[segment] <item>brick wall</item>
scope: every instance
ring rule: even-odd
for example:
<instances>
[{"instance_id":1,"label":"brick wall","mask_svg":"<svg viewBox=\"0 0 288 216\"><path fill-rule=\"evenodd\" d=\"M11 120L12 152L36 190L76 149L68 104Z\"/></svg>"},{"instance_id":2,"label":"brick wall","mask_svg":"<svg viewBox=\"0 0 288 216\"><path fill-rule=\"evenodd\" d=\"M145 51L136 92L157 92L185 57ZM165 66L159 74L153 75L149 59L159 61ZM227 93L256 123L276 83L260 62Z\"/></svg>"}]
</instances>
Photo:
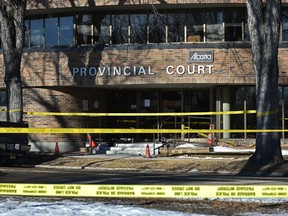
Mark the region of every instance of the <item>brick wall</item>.
<instances>
[{"instance_id":1,"label":"brick wall","mask_svg":"<svg viewBox=\"0 0 288 216\"><path fill-rule=\"evenodd\" d=\"M85 51L75 48L75 50L62 51L56 52L38 52L24 53L22 64L23 85L28 87L33 86L71 86L71 85L91 87L100 86L130 85L135 84L155 84L194 83L229 84L254 84L254 75L251 63L251 54L250 49L210 49L208 48L203 50L213 50L215 58L214 63L195 63L193 64L188 62L188 52L193 48L139 49L112 49L108 48L103 50L86 49ZM114 67L121 67L122 73L125 66L130 67L132 72L134 66L139 67L143 65L146 75L126 76L114 76L111 70L111 77L107 75L108 66L112 70ZM87 72L87 76L80 76L80 72L72 76L73 68L86 68L87 70L92 67L97 71L98 67L107 69L103 76L99 75L95 76ZM287 70L285 57L286 51L282 50L279 55L281 72L280 75L286 75ZM197 69L198 65L213 65L212 73L208 75L208 69L205 69L205 74L198 74ZM178 66L184 67L185 71L182 75L176 72ZM188 74L188 68L189 64L191 72L194 66L196 69L194 74ZM175 71L172 75L166 72L168 65L172 66L169 72ZM152 75L147 74L150 66ZM135 73L140 74L137 68Z\"/></svg>"},{"instance_id":2,"label":"brick wall","mask_svg":"<svg viewBox=\"0 0 288 216\"><path fill-rule=\"evenodd\" d=\"M88 100L89 104L88 112L105 112L106 108L102 104L98 111L93 108L93 101L97 98L101 98L105 105L105 98L101 92L101 88L122 87L126 87L130 85L138 85L134 88L140 89L142 85L159 84L163 84L170 86L174 84L179 87L179 84L195 85L199 84L224 85L241 85L254 84L255 80L251 62L251 50L247 48L232 48L228 49L212 48L205 48L205 50L213 50L215 59L214 62L209 64L213 65L213 70L212 74L177 74L169 75L166 71L167 66L171 65L176 68L179 64L185 68L189 65L188 60L188 53L192 48L185 46L178 45L174 47L167 45L158 48L154 44L152 48L146 49L134 47L116 46L98 50L94 47L69 49L56 52L27 52L23 54L22 68L22 72L24 91L24 111L45 112L83 112L83 100ZM138 76L94 76L72 77L72 67L89 67L130 66L139 66L147 67L151 66L154 75ZM86 117L65 117L25 116L31 127L77 127L82 128L99 126L99 119ZM65 135L48 134L46 135L31 135L31 140L38 141L78 141L83 140L83 135ZM288 84L287 54L288 50L280 48L279 53L279 84ZM0 69L0 85L4 89L3 76L3 66ZM2 56L0 56L1 63L3 61Z\"/></svg>"}]
</instances>

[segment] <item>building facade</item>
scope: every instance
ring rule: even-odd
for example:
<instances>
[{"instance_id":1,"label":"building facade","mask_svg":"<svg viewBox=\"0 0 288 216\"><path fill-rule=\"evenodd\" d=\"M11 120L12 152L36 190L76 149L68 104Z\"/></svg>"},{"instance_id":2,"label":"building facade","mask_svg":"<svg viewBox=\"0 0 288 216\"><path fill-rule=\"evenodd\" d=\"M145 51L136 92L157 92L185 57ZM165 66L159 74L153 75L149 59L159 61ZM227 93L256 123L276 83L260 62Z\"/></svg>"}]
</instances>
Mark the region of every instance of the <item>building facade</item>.
<instances>
[{"instance_id":1,"label":"building facade","mask_svg":"<svg viewBox=\"0 0 288 216\"><path fill-rule=\"evenodd\" d=\"M251 47L247 23L246 0L230 0L226 1L216 0L203 1L195 0L145 0L141 1L129 0L61 1L53 0L48 3L28 4L25 21L26 27L25 47L22 59L22 73L24 105L24 112L119 113L208 112L247 110L255 110L255 78L252 66ZM42 116L26 115L24 119L29 122L30 127L119 128L177 128L208 129L212 119L216 129L256 129L256 114L237 115L193 116L179 118L169 117L133 117L129 116L113 117ZM288 83L288 1L283 0L279 55L279 85L281 116L279 120L282 129L287 129ZM64 144L67 150L84 144L86 135L76 134L30 134L30 140L34 150L48 151L54 148L56 142ZM93 135L102 139L131 138L135 140L152 140L152 134L128 134L99 135ZM221 138L238 138L243 139L254 138L256 134L246 133L224 133L217 135ZM5 88L3 76L3 67L0 67L1 106L5 106ZM288 134L282 133L282 139L287 138ZM192 138L199 134L190 134ZM5 121L5 112L2 117Z\"/></svg>"}]
</instances>

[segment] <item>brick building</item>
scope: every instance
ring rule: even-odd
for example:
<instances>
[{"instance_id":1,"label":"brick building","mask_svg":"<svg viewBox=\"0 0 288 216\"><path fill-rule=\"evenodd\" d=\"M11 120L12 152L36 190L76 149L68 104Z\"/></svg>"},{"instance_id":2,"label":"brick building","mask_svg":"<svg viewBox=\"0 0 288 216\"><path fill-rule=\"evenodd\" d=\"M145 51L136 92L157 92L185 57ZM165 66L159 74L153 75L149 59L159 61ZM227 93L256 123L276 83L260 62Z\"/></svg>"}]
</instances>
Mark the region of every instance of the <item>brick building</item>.
<instances>
[{"instance_id":1,"label":"brick building","mask_svg":"<svg viewBox=\"0 0 288 216\"><path fill-rule=\"evenodd\" d=\"M22 60L22 70L24 101L24 111L45 112L131 113L148 112L192 112L248 110L255 110L255 79L251 59L251 46L247 24L246 1L242 0L190 0L145 0L141 1L129 0L106 0L84 1L52 0L48 4L40 1L27 7L25 47ZM179 128L184 125L194 129L207 128L210 122L210 118L187 117L167 120L166 117L107 117L41 116L25 115L25 120L29 122L30 127L123 128L152 128L160 122L163 128ZM287 129L287 123L288 89L287 49L288 35L288 0L283 0L279 58L279 84L281 115L281 127ZM44 151L53 149L56 142L63 143L69 150L76 146L83 145L84 135L31 134L30 139L34 149ZM252 129L256 127L255 115L216 115L214 119L215 127L221 129ZM253 138L254 134L235 134L225 133L218 135L224 138ZM5 87L3 77L0 82L1 92L0 91L1 106L5 106ZM133 138L139 140L151 140L151 134L134 135ZM106 139L129 136L124 134L107 135L94 135ZM0 73L2 77L4 68L0 68ZM282 138L287 138L287 134L283 133Z\"/></svg>"}]
</instances>

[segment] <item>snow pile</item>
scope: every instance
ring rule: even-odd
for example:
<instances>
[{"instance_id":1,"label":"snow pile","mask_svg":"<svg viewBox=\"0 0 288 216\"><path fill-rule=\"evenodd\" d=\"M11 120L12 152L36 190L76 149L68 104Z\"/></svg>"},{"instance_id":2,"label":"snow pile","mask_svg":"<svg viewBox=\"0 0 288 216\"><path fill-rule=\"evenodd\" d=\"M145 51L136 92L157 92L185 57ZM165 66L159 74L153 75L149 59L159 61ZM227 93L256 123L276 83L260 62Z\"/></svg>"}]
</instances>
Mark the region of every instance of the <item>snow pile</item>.
<instances>
[{"instance_id":1,"label":"snow pile","mask_svg":"<svg viewBox=\"0 0 288 216\"><path fill-rule=\"evenodd\" d=\"M158 215L165 216L187 216L192 214L187 214L178 212L168 211L161 211L157 210L140 208L131 206L117 205L113 205L97 202L79 202L67 200L53 201L32 201L18 200L11 198L7 198L0 201L0 215L3 216L53 216L57 215L66 216L96 216L94 215L101 216L160 216Z\"/></svg>"},{"instance_id":2,"label":"snow pile","mask_svg":"<svg viewBox=\"0 0 288 216\"><path fill-rule=\"evenodd\" d=\"M220 146L214 146L214 152L246 152L244 151L250 152L254 152L255 150L255 148L248 149L246 148L238 149L226 147ZM186 144L182 144L178 146L176 147L178 148L193 148L197 147L197 145L188 143L184 143ZM286 149L282 149L282 155L288 155L288 150Z\"/></svg>"}]
</instances>

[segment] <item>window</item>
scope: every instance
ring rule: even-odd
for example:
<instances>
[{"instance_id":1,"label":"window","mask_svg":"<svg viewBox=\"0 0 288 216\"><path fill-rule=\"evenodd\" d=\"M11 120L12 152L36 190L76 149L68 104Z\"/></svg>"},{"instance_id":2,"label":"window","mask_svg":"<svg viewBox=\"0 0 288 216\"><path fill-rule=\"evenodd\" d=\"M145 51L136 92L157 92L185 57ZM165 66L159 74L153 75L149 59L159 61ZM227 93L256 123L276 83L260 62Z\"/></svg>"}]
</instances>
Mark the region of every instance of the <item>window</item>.
<instances>
[{"instance_id":1,"label":"window","mask_svg":"<svg viewBox=\"0 0 288 216\"><path fill-rule=\"evenodd\" d=\"M156 10L155 8L151 11L131 11L131 14L114 11L107 12L103 11L97 11L92 14L76 14L75 16L53 17L42 19L37 19L33 18L25 21L25 47L42 47L63 46L101 44L136 44L157 43L180 42L206 42L239 41L249 41L250 37L247 22L247 14L244 8L227 8L225 12L218 9L203 8L180 10ZM288 41L288 10L284 10L282 18L282 41Z\"/></svg>"},{"instance_id":2,"label":"window","mask_svg":"<svg viewBox=\"0 0 288 216\"><path fill-rule=\"evenodd\" d=\"M2 107L6 107L7 105L7 95L6 97L7 94L5 90L0 90L0 106Z\"/></svg>"},{"instance_id":3,"label":"window","mask_svg":"<svg viewBox=\"0 0 288 216\"><path fill-rule=\"evenodd\" d=\"M87 44L91 44L92 42L92 29L93 19L92 15L84 14L79 14L81 15L76 15L76 21L75 19L76 25L76 41L77 45Z\"/></svg>"},{"instance_id":4,"label":"window","mask_svg":"<svg viewBox=\"0 0 288 216\"><path fill-rule=\"evenodd\" d=\"M110 16L108 13L107 15L103 14L100 14L95 16L96 21L95 24L95 31L98 31L99 39L98 37L98 42L101 44L109 44L110 42Z\"/></svg>"},{"instance_id":5,"label":"window","mask_svg":"<svg viewBox=\"0 0 288 216\"><path fill-rule=\"evenodd\" d=\"M245 87L239 86L234 86L236 87L231 87L230 104L230 110L234 111L243 110L244 110L245 105L244 105L246 98ZM245 118L243 114L236 114L234 115L230 115L231 120L230 118L231 129L236 129L243 130L244 128L244 118ZM242 133L231 133L231 137L234 138L244 138L244 134Z\"/></svg>"},{"instance_id":6,"label":"window","mask_svg":"<svg viewBox=\"0 0 288 216\"><path fill-rule=\"evenodd\" d=\"M58 18L47 18L44 20L45 24L45 46L47 47L58 46Z\"/></svg>"},{"instance_id":7,"label":"window","mask_svg":"<svg viewBox=\"0 0 288 216\"><path fill-rule=\"evenodd\" d=\"M248 15L246 11L245 16L245 21L244 36L244 40L246 41L250 41L250 34L248 26Z\"/></svg>"},{"instance_id":8,"label":"window","mask_svg":"<svg viewBox=\"0 0 288 216\"><path fill-rule=\"evenodd\" d=\"M242 41L242 31L243 15L242 10L234 9L229 9L225 14L225 41Z\"/></svg>"},{"instance_id":9,"label":"window","mask_svg":"<svg viewBox=\"0 0 288 216\"><path fill-rule=\"evenodd\" d=\"M253 86L249 87L246 87L246 96L247 110L255 110L256 108L256 88ZM257 120L256 115L250 114L248 114L247 117L247 129L255 129L256 127ZM254 137L257 135L254 133L250 133L246 135L249 137Z\"/></svg>"},{"instance_id":10,"label":"window","mask_svg":"<svg viewBox=\"0 0 288 216\"><path fill-rule=\"evenodd\" d=\"M205 13L206 29L206 41L211 42L218 41L222 41L223 39L223 12L217 11L208 11Z\"/></svg>"},{"instance_id":11,"label":"window","mask_svg":"<svg viewBox=\"0 0 288 216\"><path fill-rule=\"evenodd\" d=\"M30 47L30 22L29 20L25 20L24 25L25 30L24 47Z\"/></svg>"},{"instance_id":12,"label":"window","mask_svg":"<svg viewBox=\"0 0 288 216\"><path fill-rule=\"evenodd\" d=\"M147 15L145 14L131 14L130 17L130 33L131 31L130 38L130 42L133 43L143 44L147 42Z\"/></svg>"},{"instance_id":13,"label":"window","mask_svg":"<svg viewBox=\"0 0 288 216\"><path fill-rule=\"evenodd\" d=\"M43 19L37 19L35 20L30 20L30 30L31 36L30 34L31 40L30 47L43 47L44 40L43 27Z\"/></svg>"},{"instance_id":14,"label":"window","mask_svg":"<svg viewBox=\"0 0 288 216\"><path fill-rule=\"evenodd\" d=\"M282 14L282 41L288 41L288 11L283 11Z\"/></svg>"},{"instance_id":15,"label":"window","mask_svg":"<svg viewBox=\"0 0 288 216\"><path fill-rule=\"evenodd\" d=\"M159 11L154 11L154 13L149 14L149 42L152 43L165 43L166 41L166 18L165 13L161 14L157 12Z\"/></svg>"},{"instance_id":16,"label":"window","mask_svg":"<svg viewBox=\"0 0 288 216\"><path fill-rule=\"evenodd\" d=\"M5 90L0 90L0 107L3 108L7 108L7 94ZM7 115L6 111L1 111L0 114L0 121L7 121Z\"/></svg>"},{"instance_id":17,"label":"window","mask_svg":"<svg viewBox=\"0 0 288 216\"><path fill-rule=\"evenodd\" d=\"M71 16L69 17L60 17L59 22L60 27L59 30L59 44L60 46L64 45L68 45L69 46L73 45L74 41L73 40L73 17Z\"/></svg>"},{"instance_id":18,"label":"window","mask_svg":"<svg viewBox=\"0 0 288 216\"><path fill-rule=\"evenodd\" d=\"M286 86L283 87L283 92L284 108L284 128L287 129L288 129L288 87ZM288 133L286 131L285 133L285 138L287 138L288 137Z\"/></svg>"},{"instance_id":19,"label":"window","mask_svg":"<svg viewBox=\"0 0 288 216\"><path fill-rule=\"evenodd\" d=\"M128 14L116 14L112 15L112 44L119 44L128 43L128 24L129 18Z\"/></svg>"},{"instance_id":20,"label":"window","mask_svg":"<svg viewBox=\"0 0 288 216\"><path fill-rule=\"evenodd\" d=\"M203 29L204 24L204 20L203 13L195 11L191 12L189 12L186 14L187 24L187 42L203 42L204 40L204 27Z\"/></svg>"},{"instance_id":21,"label":"window","mask_svg":"<svg viewBox=\"0 0 288 216\"><path fill-rule=\"evenodd\" d=\"M184 31L185 17L185 13L168 13L167 16L168 34L168 42L184 42Z\"/></svg>"}]
</instances>

